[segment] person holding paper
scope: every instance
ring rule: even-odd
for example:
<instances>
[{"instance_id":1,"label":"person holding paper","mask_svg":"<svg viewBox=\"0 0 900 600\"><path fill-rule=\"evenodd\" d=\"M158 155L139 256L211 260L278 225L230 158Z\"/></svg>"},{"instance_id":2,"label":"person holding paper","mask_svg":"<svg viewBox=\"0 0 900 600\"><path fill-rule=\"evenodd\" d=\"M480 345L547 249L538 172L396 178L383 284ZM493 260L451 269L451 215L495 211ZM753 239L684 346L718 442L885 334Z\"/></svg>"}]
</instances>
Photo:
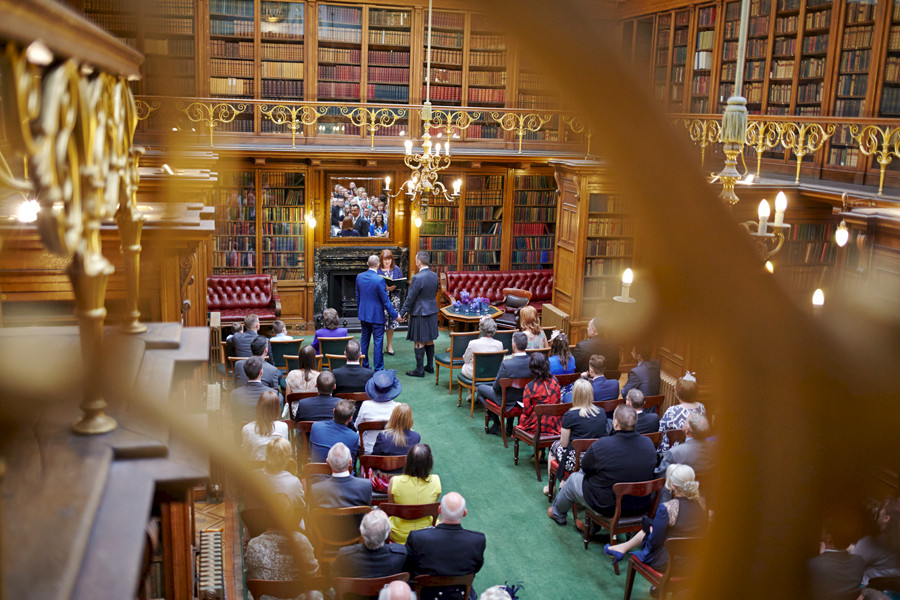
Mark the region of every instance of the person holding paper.
<instances>
[{"instance_id":1,"label":"person holding paper","mask_svg":"<svg viewBox=\"0 0 900 600\"><path fill-rule=\"evenodd\" d=\"M376 272L383 277L390 280L387 286L388 295L392 305L399 312L401 305L401 299L397 284L392 282L404 278L401 270L396 264L392 253L390 249L385 249L381 252L380 259L380 265ZM385 336L386 354L390 355L394 355L392 343L395 330L400 324L392 318L386 310L384 311L385 325Z\"/></svg>"}]
</instances>

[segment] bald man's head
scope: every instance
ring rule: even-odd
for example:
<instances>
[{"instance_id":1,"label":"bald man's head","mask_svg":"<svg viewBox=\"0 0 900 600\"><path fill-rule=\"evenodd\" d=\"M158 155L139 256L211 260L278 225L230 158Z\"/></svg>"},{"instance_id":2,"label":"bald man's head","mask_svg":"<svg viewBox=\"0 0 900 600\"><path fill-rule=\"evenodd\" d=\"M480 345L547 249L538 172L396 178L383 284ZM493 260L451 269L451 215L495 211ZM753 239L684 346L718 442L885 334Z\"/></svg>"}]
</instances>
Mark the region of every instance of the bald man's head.
<instances>
[{"instance_id":1,"label":"bald man's head","mask_svg":"<svg viewBox=\"0 0 900 600\"><path fill-rule=\"evenodd\" d=\"M406 582L400 581L393 581L382 589L378 597L379 600L414 600L415 596Z\"/></svg>"},{"instance_id":2,"label":"bald man's head","mask_svg":"<svg viewBox=\"0 0 900 600\"><path fill-rule=\"evenodd\" d=\"M449 524L459 524L466 513L466 503L464 498L457 492L450 492L444 496L441 502L440 510L441 522Z\"/></svg>"}]
</instances>

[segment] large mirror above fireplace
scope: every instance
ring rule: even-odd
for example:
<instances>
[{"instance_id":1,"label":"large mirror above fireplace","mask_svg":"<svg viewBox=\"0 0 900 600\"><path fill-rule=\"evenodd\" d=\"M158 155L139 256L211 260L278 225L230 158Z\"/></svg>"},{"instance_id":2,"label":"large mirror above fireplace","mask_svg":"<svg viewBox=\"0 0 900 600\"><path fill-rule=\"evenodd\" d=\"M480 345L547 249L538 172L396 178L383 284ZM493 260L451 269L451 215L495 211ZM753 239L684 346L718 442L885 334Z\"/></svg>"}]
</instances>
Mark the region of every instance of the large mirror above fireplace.
<instances>
[{"instance_id":1,"label":"large mirror above fireplace","mask_svg":"<svg viewBox=\"0 0 900 600\"><path fill-rule=\"evenodd\" d=\"M329 238L349 241L360 240L360 238L379 238L385 242L393 239L392 230L392 218L390 198L384 194L384 175L379 176L370 173L361 175L347 174L338 174L328 177L326 190L328 198L329 214ZM371 239L368 243L380 243L377 239Z\"/></svg>"}]
</instances>

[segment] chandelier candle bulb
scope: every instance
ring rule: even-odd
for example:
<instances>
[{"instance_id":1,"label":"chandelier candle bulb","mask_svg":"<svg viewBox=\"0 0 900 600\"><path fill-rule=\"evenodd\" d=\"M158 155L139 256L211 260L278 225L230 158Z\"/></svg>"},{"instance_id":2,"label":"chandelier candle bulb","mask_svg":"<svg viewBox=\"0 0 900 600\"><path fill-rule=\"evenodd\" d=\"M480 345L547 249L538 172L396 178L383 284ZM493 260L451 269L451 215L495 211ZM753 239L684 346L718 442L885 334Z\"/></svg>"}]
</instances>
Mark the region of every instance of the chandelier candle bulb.
<instances>
[{"instance_id":1,"label":"chandelier candle bulb","mask_svg":"<svg viewBox=\"0 0 900 600\"><path fill-rule=\"evenodd\" d=\"M436 153L439 156L441 153L441 144L442 143L438 142L435 147Z\"/></svg>"},{"instance_id":2,"label":"chandelier candle bulb","mask_svg":"<svg viewBox=\"0 0 900 600\"><path fill-rule=\"evenodd\" d=\"M774 226L783 226L784 216L787 206L787 199L785 193L781 191L776 195L775 206Z\"/></svg>"},{"instance_id":3,"label":"chandelier candle bulb","mask_svg":"<svg viewBox=\"0 0 900 600\"><path fill-rule=\"evenodd\" d=\"M844 247L847 243L849 239L849 231L846 225L845 221L842 220L835 232L835 241L839 247Z\"/></svg>"},{"instance_id":4,"label":"chandelier candle bulb","mask_svg":"<svg viewBox=\"0 0 900 600\"><path fill-rule=\"evenodd\" d=\"M390 176L386 176L384 180L385 184L385 188L384 186L385 191L389 191L390 189L391 178Z\"/></svg>"},{"instance_id":5,"label":"chandelier candle bulb","mask_svg":"<svg viewBox=\"0 0 900 600\"><path fill-rule=\"evenodd\" d=\"M411 155L412 153L412 142L410 139L406 139L404 143L405 147L405 151L406 155Z\"/></svg>"},{"instance_id":6,"label":"chandelier candle bulb","mask_svg":"<svg viewBox=\"0 0 900 600\"><path fill-rule=\"evenodd\" d=\"M767 222L770 215L770 208L766 200L762 199L759 205L758 212L759 219L758 234L761 235L765 235L767 232Z\"/></svg>"},{"instance_id":7,"label":"chandelier candle bulb","mask_svg":"<svg viewBox=\"0 0 900 600\"><path fill-rule=\"evenodd\" d=\"M461 179L458 179L454 181L453 185L454 195L459 195L461 189L462 181Z\"/></svg>"},{"instance_id":8,"label":"chandelier candle bulb","mask_svg":"<svg viewBox=\"0 0 900 600\"><path fill-rule=\"evenodd\" d=\"M445 155L448 156L449 156L450 148L450 143L449 138L445 143Z\"/></svg>"},{"instance_id":9,"label":"chandelier candle bulb","mask_svg":"<svg viewBox=\"0 0 900 600\"><path fill-rule=\"evenodd\" d=\"M820 289L816 289L812 297L813 314L816 315L820 314L822 312L825 299L823 291Z\"/></svg>"},{"instance_id":10,"label":"chandelier candle bulb","mask_svg":"<svg viewBox=\"0 0 900 600\"><path fill-rule=\"evenodd\" d=\"M765 269L770 273L774 274L774 266L772 262L770 261L766 261L765 265Z\"/></svg>"}]
</instances>

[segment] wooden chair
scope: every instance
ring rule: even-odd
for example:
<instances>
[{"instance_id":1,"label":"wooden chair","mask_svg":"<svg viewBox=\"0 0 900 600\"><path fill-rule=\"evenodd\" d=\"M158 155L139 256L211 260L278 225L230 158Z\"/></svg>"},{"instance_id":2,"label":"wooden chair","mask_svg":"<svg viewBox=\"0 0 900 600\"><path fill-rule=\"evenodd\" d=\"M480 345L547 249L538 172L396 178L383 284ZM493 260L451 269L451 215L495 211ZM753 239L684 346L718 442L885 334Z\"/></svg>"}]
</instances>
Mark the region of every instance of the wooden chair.
<instances>
[{"instance_id":1,"label":"wooden chair","mask_svg":"<svg viewBox=\"0 0 900 600\"><path fill-rule=\"evenodd\" d=\"M270 340L272 351L272 358L274 365L286 373L289 371L284 356L288 355L297 356L305 338L296 338L291 340Z\"/></svg>"},{"instance_id":2,"label":"wooden chair","mask_svg":"<svg viewBox=\"0 0 900 600\"><path fill-rule=\"evenodd\" d=\"M335 355L344 356L347 343L349 340L354 339L354 336L342 336L344 337L326 338L319 338L319 346L321 354L326 356L326 358L323 362L323 366L328 367L328 370L332 370L328 361L326 355Z\"/></svg>"},{"instance_id":3,"label":"wooden chair","mask_svg":"<svg viewBox=\"0 0 900 600\"><path fill-rule=\"evenodd\" d=\"M421 590L425 588L434 587L440 587L461 586L466 589L462 598L470 598L472 584L476 574L467 574L469 575L451 576L427 575L420 575L414 578L413 583L414 590L420 598L421 596Z\"/></svg>"},{"instance_id":4,"label":"wooden chair","mask_svg":"<svg viewBox=\"0 0 900 600\"><path fill-rule=\"evenodd\" d=\"M665 433L668 439L670 448L679 443L683 443L686 439L686 432L682 429L673 429L665 431Z\"/></svg>"},{"instance_id":5,"label":"wooden chair","mask_svg":"<svg viewBox=\"0 0 900 600\"><path fill-rule=\"evenodd\" d=\"M463 388L468 389L471 395L470 419L474 416L475 395L477 386L481 383L493 383L507 350L484 353L474 353L473 358L473 379L465 378L460 372L457 376L458 388L458 407L461 406L461 397Z\"/></svg>"},{"instance_id":6,"label":"wooden chair","mask_svg":"<svg viewBox=\"0 0 900 600\"><path fill-rule=\"evenodd\" d=\"M379 578L359 578L337 577L332 578L331 582L335 592L335 600L344 600L348 595L352 598L377 598L382 588L394 581L409 582L409 573L404 572L393 575Z\"/></svg>"},{"instance_id":7,"label":"wooden chair","mask_svg":"<svg viewBox=\"0 0 900 600\"><path fill-rule=\"evenodd\" d=\"M440 502L421 504L400 504L384 502L378 505L378 508L383 511L390 517L395 517L406 520L416 520L431 516L431 527L436 525L439 514ZM390 541L397 542L398 540L393 539Z\"/></svg>"},{"instance_id":8,"label":"wooden chair","mask_svg":"<svg viewBox=\"0 0 900 600\"><path fill-rule=\"evenodd\" d=\"M542 434L542 423L544 417L561 417L572 407L572 403L558 404L543 404L535 406L534 411L537 418L537 428L533 435L524 430L520 426L516 426L513 431L514 443L514 464L518 465L519 453L519 445L520 441L533 447L535 468L538 481L542 481L539 456L541 449L550 447L554 441L560 440L560 434Z\"/></svg>"},{"instance_id":9,"label":"wooden chair","mask_svg":"<svg viewBox=\"0 0 900 600\"><path fill-rule=\"evenodd\" d=\"M525 353L529 355L529 356L533 353L538 352L546 355L544 356L549 358L550 347L546 347L544 348L540 348L526 349Z\"/></svg>"},{"instance_id":10,"label":"wooden chair","mask_svg":"<svg viewBox=\"0 0 900 600\"><path fill-rule=\"evenodd\" d=\"M302 475L301 482L304 488L304 497L308 504L310 497L310 490L317 476L330 476L332 472L330 466L326 463L318 463L308 462L302 466Z\"/></svg>"},{"instance_id":11,"label":"wooden chair","mask_svg":"<svg viewBox=\"0 0 900 600\"><path fill-rule=\"evenodd\" d=\"M233 383L236 379L235 374L235 365L240 361L246 360L250 357L233 357L229 356L227 359L227 365L228 363L227 371Z\"/></svg>"},{"instance_id":12,"label":"wooden chair","mask_svg":"<svg viewBox=\"0 0 900 600\"><path fill-rule=\"evenodd\" d=\"M294 402L298 402L303 399L317 396L319 392L298 392L286 394L285 401L285 405L290 405ZM291 417L294 418L295 416L295 411L292 405L291 411Z\"/></svg>"},{"instance_id":13,"label":"wooden chair","mask_svg":"<svg viewBox=\"0 0 900 600\"><path fill-rule=\"evenodd\" d=\"M364 432L383 430L387 424L388 420L380 420L378 421L369 421L360 423L357 427L357 429L359 436L359 449L357 453L359 455L364 453Z\"/></svg>"},{"instance_id":14,"label":"wooden chair","mask_svg":"<svg viewBox=\"0 0 900 600\"><path fill-rule=\"evenodd\" d=\"M584 548L587 549L591 538L594 534L595 525L608 530L611 541L617 534L635 532L642 530L642 516L654 516L660 500L660 493L665 483L665 477L653 480L640 482L617 483L613 485L613 491L616 497L615 512L611 518L594 512L590 507L585 507L585 529L583 533ZM622 500L625 496L640 497L652 496L652 500L648 509L642 513L628 516L622 514ZM613 566L617 575L619 574L618 564Z\"/></svg>"},{"instance_id":15,"label":"wooden chair","mask_svg":"<svg viewBox=\"0 0 900 600\"><path fill-rule=\"evenodd\" d=\"M260 599L264 595L276 598L295 598L299 595L313 591L326 591L329 587L327 578L323 576L307 576L302 579L296 580L263 580L255 579L247 580L247 587L253 598Z\"/></svg>"},{"instance_id":16,"label":"wooden chair","mask_svg":"<svg viewBox=\"0 0 900 600\"><path fill-rule=\"evenodd\" d=\"M495 334L493 338L502 342L503 347L508 353L512 353L512 336L517 329L512 330L498 330Z\"/></svg>"},{"instance_id":17,"label":"wooden chair","mask_svg":"<svg viewBox=\"0 0 900 600\"><path fill-rule=\"evenodd\" d=\"M434 359L435 365L435 385L439 384L440 367L444 367L450 369L449 386L449 393L452 393L453 375L453 369L461 369L464 364L463 355L470 341L478 338L479 332L451 332L450 335L451 344L448 352L436 355Z\"/></svg>"},{"instance_id":18,"label":"wooden chair","mask_svg":"<svg viewBox=\"0 0 900 600\"><path fill-rule=\"evenodd\" d=\"M575 460L574 471L580 470L580 460L581 456L598 438L585 438L583 439L572 440L571 444L575 453ZM549 475L549 501L552 505L555 495L555 489L557 476L556 469L551 468ZM566 480L565 476L560 482L561 485ZM573 515L575 510L573 506Z\"/></svg>"},{"instance_id":19,"label":"wooden chair","mask_svg":"<svg viewBox=\"0 0 900 600\"><path fill-rule=\"evenodd\" d=\"M299 355L289 355L285 354L284 357L286 365L286 369L288 373L293 370L299 369ZM322 365L323 357L321 354L317 354L316 357L317 362L316 366L316 370L320 372L322 371Z\"/></svg>"},{"instance_id":20,"label":"wooden chair","mask_svg":"<svg viewBox=\"0 0 900 600\"><path fill-rule=\"evenodd\" d=\"M573 373L571 374L563 374L555 376L561 388L564 388L569 385L581 378L581 373Z\"/></svg>"},{"instance_id":21,"label":"wooden chair","mask_svg":"<svg viewBox=\"0 0 900 600\"><path fill-rule=\"evenodd\" d=\"M532 295L531 291L514 288L505 288L503 291L504 295L503 308L504 312L495 319L497 323L498 328L515 331L519 328L519 313L522 308L529 304Z\"/></svg>"},{"instance_id":22,"label":"wooden chair","mask_svg":"<svg viewBox=\"0 0 900 600\"><path fill-rule=\"evenodd\" d=\"M654 447L658 449L660 444L661 444L663 433L658 431L644 434L641 434L645 437L649 438L653 443Z\"/></svg>"},{"instance_id":23,"label":"wooden chair","mask_svg":"<svg viewBox=\"0 0 900 600\"><path fill-rule=\"evenodd\" d=\"M356 506L339 508L311 508L309 518L306 522L307 530L310 534L310 539L315 549L318 560L330 565L334 560L340 548L362 542L359 530L359 523L363 516L372 510L372 506Z\"/></svg>"},{"instance_id":24,"label":"wooden chair","mask_svg":"<svg viewBox=\"0 0 900 600\"><path fill-rule=\"evenodd\" d=\"M304 465L309 461L311 456L309 440L312 426L315 421L300 421L294 423L294 433L296 441L295 448L298 453L298 464Z\"/></svg>"},{"instance_id":25,"label":"wooden chair","mask_svg":"<svg viewBox=\"0 0 900 600\"><path fill-rule=\"evenodd\" d=\"M268 509L260 507L258 508L245 508L240 513L240 517L242 522L247 528L250 538L254 538L263 533L271 526L273 520Z\"/></svg>"},{"instance_id":26,"label":"wooden chair","mask_svg":"<svg viewBox=\"0 0 900 600\"><path fill-rule=\"evenodd\" d=\"M347 362L346 356L343 354L324 354L324 360L328 367L330 371L343 367Z\"/></svg>"},{"instance_id":27,"label":"wooden chair","mask_svg":"<svg viewBox=\"0 0 900 600\"><path fill-rule=\"evenodd\" d=\"M701 542L700 538L669 538L664 542L669 558L665 572L659 572L630 554L624 594L624 600L630 600L636 574L640 574L653 586L658 590L658 598L663 599L671 593L686 588L692 579L698 548Z\"/></svg>"},{"instance_id":28,"label":"wooden chair","mask_svg":"<svg viewBox=\"0 0 900 600\"><path fill-rule=\"evenodd\" d=\"M653 412L659 414L662 405L665 399L665 395L657 395L653 396L645 396L644 401L643 412Z\"/></svg>"},{"instance_id":29,"label":"wooden chair","mask_svg":"<svg viewBox=\"0 0 900 600\"><path fill-rule=\"evenodd\" d=\"M616 399L601 401L594 401L593 404L600 409L606 413L609 418L617 407L625 402L623 398L616 398Z\"/></svg>"},{"instance_id":30,"label":"wooden chair","mask_svg":"<svg viewBox=\"0 0 900 600\"><path fill-rule=\"evenodd\" d=\"M347 399L359 403L370 399L369 398L366 392L343 392L335 395L335 397L343 399Z\"/></svg>"},{"instance_id":31,"label":"wooden chair","mask_svg":"<svg viewBox=\"0 0 900 600\"><path fill-rule=\"evenodd\" d=\"M400 470L404 468L406 463L406 455L370 455L366 454L359 456L360 466L361 470L377 469L383 472L388 472Z\"/></svg>"},{"instance_id":32,"label":"wooden chair","mask_svg":"<svg viewBox=\"0 0 900 600\"><path fill-rule=\"evenodd\" d=\"M507 419L519 417L523 411L517 404L511 407L507 403L507 390L511 388L524 390L525 386L533 380L530 378L504 378L499 381L501 388L501 401L499 405L489 399L485 398L485 433L489 428L489 417L490 413L496 414L499 418L502 437L505 449L508 445L505 423Z\"/></svg>"}]
</instances>

